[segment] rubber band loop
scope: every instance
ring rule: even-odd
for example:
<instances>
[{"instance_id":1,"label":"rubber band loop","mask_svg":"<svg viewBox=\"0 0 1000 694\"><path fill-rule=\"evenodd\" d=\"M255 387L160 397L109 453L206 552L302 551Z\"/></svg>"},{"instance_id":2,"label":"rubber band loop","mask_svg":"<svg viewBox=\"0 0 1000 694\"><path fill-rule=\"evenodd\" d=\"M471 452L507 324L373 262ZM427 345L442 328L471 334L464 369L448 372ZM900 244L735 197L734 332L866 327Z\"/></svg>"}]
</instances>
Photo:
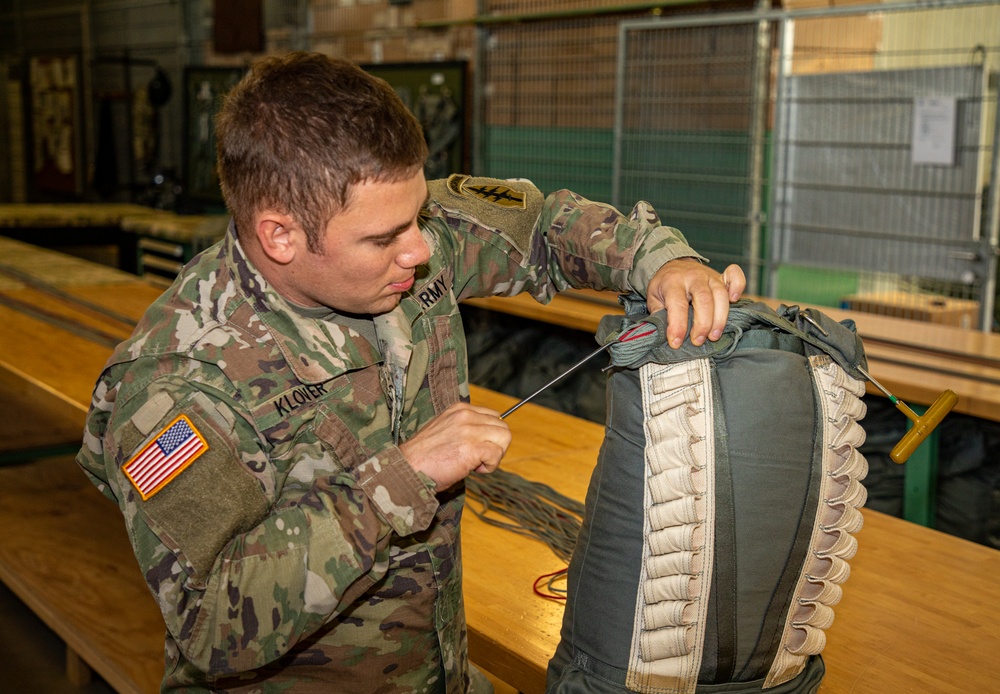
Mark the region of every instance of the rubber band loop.
<instances>
[{"instance_id":1,"label":"rubber band loop","mask_svg":"<svg viewBox=\"0 0 1000 694\"><path fill-rule=\"evenodd\" d=\"M558 589L552 588L552 583L559 577L567 574L569 568L564 568L557 571L541 575L534 580L533 587L533 592L539 596L547 599L565 601L568 596L555 594ZM544 579L548 579L548 589L555 592L547 593L543 592L539 589L539 585Z\"/></svg>"}]
</instances>

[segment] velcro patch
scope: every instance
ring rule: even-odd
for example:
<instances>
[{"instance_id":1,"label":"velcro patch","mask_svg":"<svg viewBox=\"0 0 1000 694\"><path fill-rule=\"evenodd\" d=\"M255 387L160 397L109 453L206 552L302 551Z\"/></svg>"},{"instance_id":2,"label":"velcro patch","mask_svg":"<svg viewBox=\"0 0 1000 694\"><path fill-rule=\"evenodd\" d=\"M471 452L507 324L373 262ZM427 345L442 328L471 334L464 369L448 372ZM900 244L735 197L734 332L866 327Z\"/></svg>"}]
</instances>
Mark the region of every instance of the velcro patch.
<instances>
[{"instance_id":1,"label":"velcro patch","mask_svg":"<svg viewBox=\"0 0 1000 694\"><path fill-rule=\"evenodd\" d=\"M456 174L449 177L447 183L450 190L456 194L479 199L496 206L511 209L526 209L527 197L525 192L516 190L509 186L494 182L474 182L470 176Z\"/></svg>"},{"instance_id":2,"label":"velcro patch","mask_svg":"<svg viewBox=\"0 0 1000 694\"><path fill-rule=\"evenodd\" d=\"M431 280L425 282L414 288L410 296L419 303L422 309L426 311L432 308L438 301L449 293L451 289L451 282L449 276L447 278L443 269L438 275Z\"/></svg>"},{"instance_id":3,"label":"velcro patch","mask_svg":"<svg viewBox=\"0 0 1000 694\"><path fill-rule=\"evenodd\" d=\"M181 473L209 448L205 439L195 427L187 416L182 413L156 435L151 441L121 467L124 472L144 501L150 498Z\"/></svg>"},{"instance_id":4,"label":"velcro patch","mask_svg":"<svg viewBox=\"0 0 1000 694\"><path fill-rule=\"evenodd\" d=\"M512 181L482 177L474 177L464 174L453 174L446 180L440 179L428 181L428 189L431 201L441 206L447 213L472 224L468 229L479 238L504 250L512 246L515 252L510 254L510 259L525 268L532 253L534 228L543 209L544 195L529 181L520 180Z\"/></svg>"}]
</instances>

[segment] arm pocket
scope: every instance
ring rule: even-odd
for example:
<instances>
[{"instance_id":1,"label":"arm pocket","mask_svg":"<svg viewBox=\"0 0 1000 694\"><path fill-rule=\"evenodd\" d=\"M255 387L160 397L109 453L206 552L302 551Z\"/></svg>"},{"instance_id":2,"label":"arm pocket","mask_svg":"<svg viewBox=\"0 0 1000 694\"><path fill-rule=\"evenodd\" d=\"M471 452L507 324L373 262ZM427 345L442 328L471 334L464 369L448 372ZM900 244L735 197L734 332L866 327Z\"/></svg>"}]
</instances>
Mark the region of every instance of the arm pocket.
<instances>
[{"instance_id":1,"label":"arm pocket","mask_svg":"<svg viewBox=\"0 0 1000 694\"><path fill-rule=\"evenodd\" d=\"M136 509L127 515L134 516L136 511L168 551L174 554L183 569L197 582L204 582L222 549L237 536L253 528L265 517L270 506L261 483L247 467L236 445L255 440L250 431L240 431L234 414L199 392L193 392L180 399L154 425L149 407L140 408L123 431L119 455L123 462L118 469L116 483L123 492L125 504ZM161 559L156 549L149 549L151 556L138 557L145 568ZM149 433L135 445L126 447L130 438L135 441L147 427Z\"/></svg>"}]
</instances>

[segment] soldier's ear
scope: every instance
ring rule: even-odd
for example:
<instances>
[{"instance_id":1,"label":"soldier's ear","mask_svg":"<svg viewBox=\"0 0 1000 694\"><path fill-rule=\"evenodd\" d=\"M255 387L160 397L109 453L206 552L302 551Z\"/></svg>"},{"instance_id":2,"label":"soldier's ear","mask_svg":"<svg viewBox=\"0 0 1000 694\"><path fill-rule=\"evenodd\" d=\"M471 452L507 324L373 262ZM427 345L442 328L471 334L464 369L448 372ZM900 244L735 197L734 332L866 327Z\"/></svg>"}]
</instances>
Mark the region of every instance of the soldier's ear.
<instances>
[{"instance_id":1,"label":"soldier's ear","mask_svg":"<svg viewBox=\"0 0 1000 694\"><path fill-rule=\"evenodd\" d=\"M292 217L286 214L275 211L264 211L257 217L255 230L257 239L265 255L273 261L283 265L292 261L300 248L304 234Z\"/></svg>"}]
</instances>

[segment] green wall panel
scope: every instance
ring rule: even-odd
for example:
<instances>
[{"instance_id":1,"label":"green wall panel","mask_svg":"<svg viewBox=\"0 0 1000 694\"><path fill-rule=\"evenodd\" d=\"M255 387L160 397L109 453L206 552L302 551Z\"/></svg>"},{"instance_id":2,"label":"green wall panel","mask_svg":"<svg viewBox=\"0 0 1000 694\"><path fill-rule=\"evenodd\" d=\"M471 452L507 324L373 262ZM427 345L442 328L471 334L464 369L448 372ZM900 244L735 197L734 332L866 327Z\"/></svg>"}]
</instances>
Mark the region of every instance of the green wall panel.
<instances>
[{"instance_id":1,"label":"green wall panel","mask_svg":"<svg viewBox=\"0 0 1000 694\"><path fill-rule=\"evenodd\" d=\"M745 262L748 205L747 156L749 145L747 134L712 131L693 132L642 132L625 137L620 204L627 209L638 199L652 203L666 223L681 229L691 244L710 259L718 270L732 262ZM609 202L612 196L614 141L612 129L594 128L534 128L515 126L490 126L484 129L484 175L504 178L519 177L531 179L545 193L565 187L593 200Z\"/></svg>"},{"instance_id":2,"label":"green wall panel","mask_svg":"<svg viewBox=\"0 0 1000 694\"><path fill-rule=\"evenodd\" d=\"M528 178L546 193L566 188L593 200L609 202L611 195L613 148L613 132L609 129L563 128L529 128L514 126L490 126L485 128L484 141L485 166L484 175L502 178Z\"/></svg>"}]
</instances>

